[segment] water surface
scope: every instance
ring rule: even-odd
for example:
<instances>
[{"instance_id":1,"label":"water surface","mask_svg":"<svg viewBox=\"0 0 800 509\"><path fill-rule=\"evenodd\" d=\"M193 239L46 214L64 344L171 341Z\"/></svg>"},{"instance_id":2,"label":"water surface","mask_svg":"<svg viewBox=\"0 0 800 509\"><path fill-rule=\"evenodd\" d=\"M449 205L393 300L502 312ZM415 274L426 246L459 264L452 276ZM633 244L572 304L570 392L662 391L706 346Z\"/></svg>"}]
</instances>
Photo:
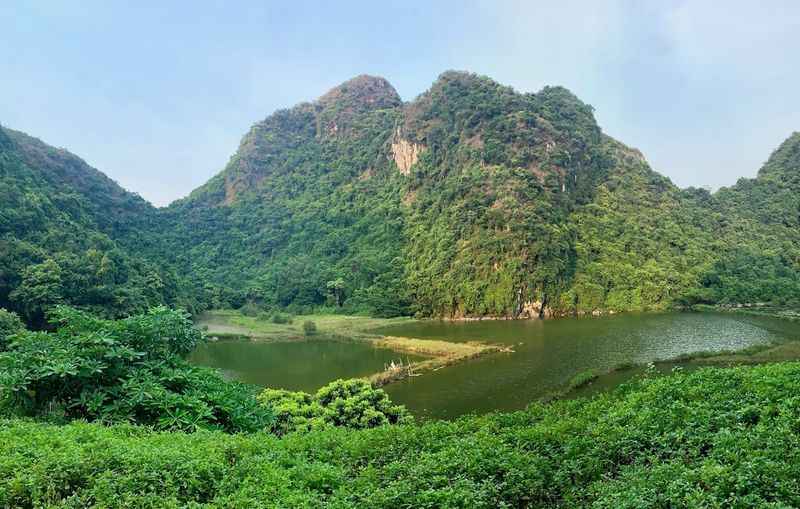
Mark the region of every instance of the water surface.
<instances>
[{"instance_id":1,"label":"water surface","mask_svg":"<svg viewBox=\"0 0 800 509\"><path fill-rule=\"evenodd\" d=\"M311 392L338 378L352 378L366 376L383 370L389 362L414 361L420 358L381 348L376 348L366 342L344 342L320 340L289 342L263 342L244 340L221 340L204 344L191 354L189 360L196 364L220 369L226 377L261 386Z\"/></svg>"},{"instance_id":2,"label":"water surface","mask_svg":"<svg viewBox=\"0 0 800 509\"><path fill-rule=\"evenodd\" d=\"M393 400L408 406L415 414L426 417L451 418L462 414L523 408L532 401L564 386L576 374L587 369L606 370L624 363L645 363L702 351L736 350L750 346L800 338L800 324L777 319L718 313L670 313L648 314L643 313L601 317L522 321L447 322L435 321L418 322L384 329L383 333L401 336L459 341L478 340L512 345L516 353L490 355L465 363L392 384L385 388Z\"/></svg>"}]
</instances>

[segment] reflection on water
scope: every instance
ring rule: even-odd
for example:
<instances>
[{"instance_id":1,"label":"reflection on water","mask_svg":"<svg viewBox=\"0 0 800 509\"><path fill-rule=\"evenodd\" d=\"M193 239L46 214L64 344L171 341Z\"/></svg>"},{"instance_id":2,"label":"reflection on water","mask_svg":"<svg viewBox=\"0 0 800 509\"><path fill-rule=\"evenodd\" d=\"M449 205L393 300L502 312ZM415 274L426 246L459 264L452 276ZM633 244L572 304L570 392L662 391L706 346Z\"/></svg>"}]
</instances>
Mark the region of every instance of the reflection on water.
<instances>
[{"instance_id":1,"label":"reflection on water","mask_svg":"<svg viewBox=\"0 0 800 509\"><path fill-rule=\"evenodd\" d=\"M395 401L406 405L418 416L449 418L466 413L524 408L531 401L563 386L577 373L589 369L605 370L626 362L643 363L700 351L735 350L753 345L800 338L800 324L775 319L712 313L665 313L661 314L630 314L597 318L577 318L536 321L426 322L403 325L384 330L387 334L454 341L479 340L513 345L515 354L495 354L387 386L386 390Z\"/></svg>"},{"instance_id":2,"label":"reflection on water","mask_svg":"<svg viewBox=\"0 0 800 509\"><path fill-rule=\"evenodd\" d=\"M381 371L387 363L420 359L416 357L397 353L387 349L375 348L365 342L341 342L320 340L293 342L259 342L226 340L202 344L190 357L190 361L197 364L221 369L227 377L261 386L294 390L314 391L334 379L360 377Z\"/></svg>"}]
</instances>

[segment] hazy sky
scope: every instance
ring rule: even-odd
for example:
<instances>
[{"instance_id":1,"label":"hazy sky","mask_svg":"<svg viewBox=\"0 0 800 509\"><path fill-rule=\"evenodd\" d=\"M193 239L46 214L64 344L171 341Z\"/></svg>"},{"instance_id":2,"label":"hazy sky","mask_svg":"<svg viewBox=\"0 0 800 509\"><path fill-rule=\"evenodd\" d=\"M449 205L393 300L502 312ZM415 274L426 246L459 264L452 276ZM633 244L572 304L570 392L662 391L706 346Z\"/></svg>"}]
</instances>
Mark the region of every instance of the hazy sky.
<instances>
[{"instance_id":1,"label":"hazy sky","mask_svg":"<svg viewBox=\"0 0 800 509\"><path fill-rule=\"evenodd\" d=\"M800 3L796 1L548 1L302 1L73 1L8 0L0 3L0 123L69 149L122 184L160 206L186 194L223 168L249 126L275 110L315 98L342 81L361 73L385 76L407 101L424 91L444 69L459 69L485 74L520 91L536 91L545 85L564 85L594 107L603 131L643 151L653 167L681 186L723 186L754 174L776 146L800 126Z\"/></svg>"}]
</instances>

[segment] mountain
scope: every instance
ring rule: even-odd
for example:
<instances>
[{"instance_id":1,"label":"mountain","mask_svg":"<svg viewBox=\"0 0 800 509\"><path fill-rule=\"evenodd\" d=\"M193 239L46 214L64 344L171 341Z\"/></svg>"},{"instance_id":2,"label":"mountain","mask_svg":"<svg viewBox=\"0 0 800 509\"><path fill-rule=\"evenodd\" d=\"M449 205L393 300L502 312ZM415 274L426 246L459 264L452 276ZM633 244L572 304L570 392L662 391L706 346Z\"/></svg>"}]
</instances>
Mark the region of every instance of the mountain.
<instances>
[{"instance_id":1,"label":"mountain","mask_svg":"<svg viewBox=\"0 0 800 509\"><path fill-rule=\"evenodd\" d=\"M314 102L276 113L252 128L223 172L166 211L179 244L194 247L176 254L181 269L201 274L216 285L249 289L245 297L272 306L345 305L351 309L381 314L416 312L428 315L519 314L527 304L554 295L567 284L574 264L568 215L577 206L588 201L613 164L605 152L605 142L589 108L563 88L548 88L537 94L520 94L483 76L448 71L425 93L406 105L384 78L361 76L338 86Z\"/></svg>"},{"instance_id":2,"label":"mountain","mask_svg":"<svg viewBox=\"0 0 800 509\"><path fill-rule=\"evenodd\" d=\"M158 210L71 155L8 129L0 131L3 178L9 182L2 191L4 245L16 245L1 279L0 305L21 311L26 305L19 288L24 278L35 279L26 257L39 266L53 259L66 274L89 272L62 300L85 306L107 306L111 315L154 302L177 303L193 310L246 304L303 312L324 306L385 316L408 314L450 317L488 316L527 317L656 309L699 303L787 302L799 295L800 135L794 134L772 155L757 176L712 194L698 189L680 189L650 168L642 154L602 133L589 106L562 87L547 87L537 93L521 93L476 74L450 71L442 74L424 94L404 103L389 82L380 77L359 76L332 89L317 100L276 112L249 129L225 169L187 197ZM98 284L97 271L66 260L90 259L89 250L116 255L125 276ZM106 292L85 302L82 291L97 287Z\"/></svg>"},{"instance_id":3,"label":"mountain","mask_svg":"<svg viewBox=\"0 0 800 509\"><path fill-rule=\"evenodd\" d=\"M0 127L0 306L20 312L31 324L42 324L47 306L63 302L81 306L112 316L120 316L144 310L153 305L177 303L174 275L120 245L114 238L135 235L135 231L149 231L146 219L155 217L156 210L140 197L124 190L109 178L66 150L53 148L36 139L19 132Z\"/></svg>"},{"instance_id":4,"label":"mountain","mask_svg":"<svg viewBox=\"0 0 800 509\"><path fill-rule=\"evenodd\" d=\"M800 133L794 133L775 150L754 179L741 179L732 187L715 192L712 210L719 215L717 233L727 241L717 255L714 270L705 277L703 284L711 290L711 301L738 303L745 302L787 302L795 300L800 293L800 277L797 270L800 263Z\"/></svg>"}]
</instances>

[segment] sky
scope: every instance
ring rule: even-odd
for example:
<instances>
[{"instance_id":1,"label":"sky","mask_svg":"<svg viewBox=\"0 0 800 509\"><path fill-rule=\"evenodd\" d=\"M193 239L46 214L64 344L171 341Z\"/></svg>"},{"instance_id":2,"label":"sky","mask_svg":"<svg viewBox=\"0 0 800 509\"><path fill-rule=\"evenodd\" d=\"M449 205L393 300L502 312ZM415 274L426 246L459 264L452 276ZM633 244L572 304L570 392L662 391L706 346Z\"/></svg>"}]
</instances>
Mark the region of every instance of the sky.
<instances>
[{"instance_id":1,"label":"sky","mask_svg":"<svg viewBox=\"0 0 800 509\"><path fill-rule=\"evenodd\" d=\"M250 126L276 110L316 98L343 81L362 73L386 77L407 102L421 93L446 69L466 70L486 75L521 92L536 92L546 85L563 85L592 106L604 132L642 151L654 169L670 177L677 185L716 188L753 176L774 149L800 125L800 1L648 1L598 0L518 1L510 0L294 1L65 1L10 0L0 3L0 124L31 134L54 146L67 148L121 184L159 206L184 196L222 170Z\"/></svg>"}]
</instances>

